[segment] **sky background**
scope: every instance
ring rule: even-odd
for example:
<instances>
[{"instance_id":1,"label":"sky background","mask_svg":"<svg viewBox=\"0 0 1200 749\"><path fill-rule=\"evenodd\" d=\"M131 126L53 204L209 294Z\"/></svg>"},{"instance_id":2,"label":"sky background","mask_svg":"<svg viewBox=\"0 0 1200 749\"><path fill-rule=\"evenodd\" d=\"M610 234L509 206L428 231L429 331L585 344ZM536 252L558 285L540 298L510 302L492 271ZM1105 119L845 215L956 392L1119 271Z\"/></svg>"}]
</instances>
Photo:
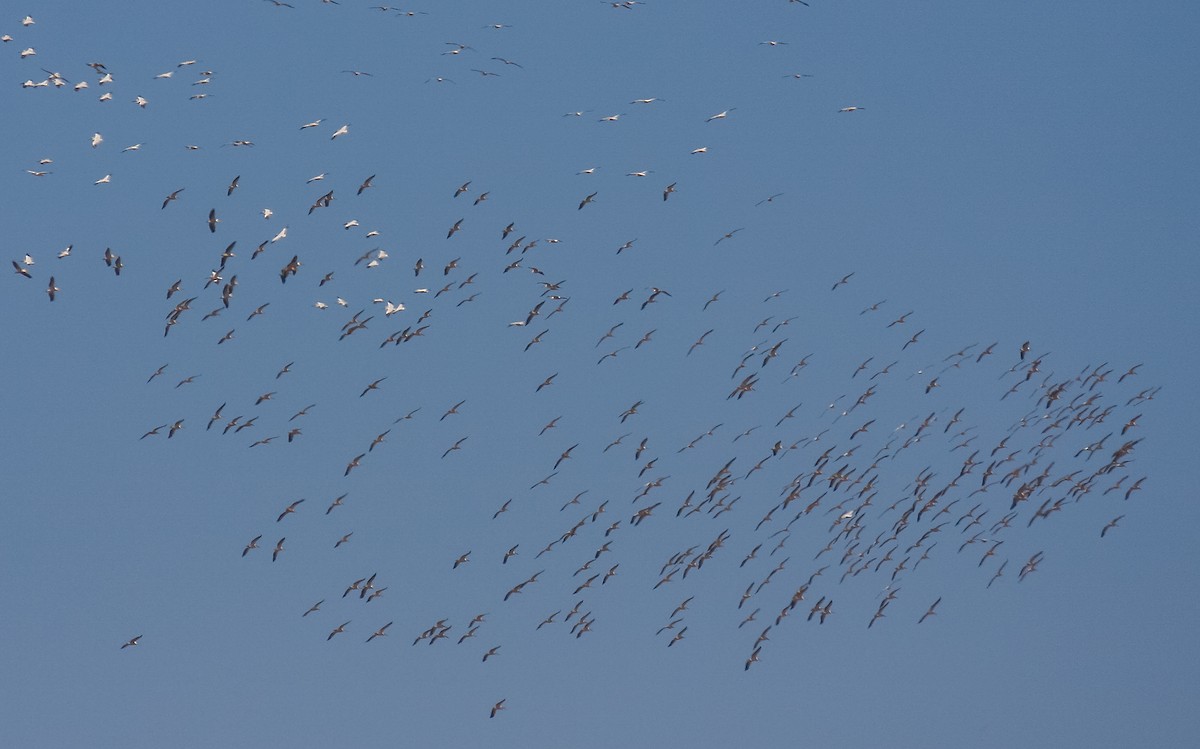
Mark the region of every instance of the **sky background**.
<instances>
[{"instance_id":1,"label":"sky background","mask_svg":"<svg viewBox=\"0 0 1200 749\"><path fill-rule=\"evenodd\" d=\"M1199 733L1194 535L1200 517L1194 484L1200 211L1195 3L784 2L439 2L380 11L359 3L219 1L207 5L2 2L0 59L4 256L30 274L0 277L0 508L0 744L8 746L424 745L717 746L804 742L833 746L1184 746ZM894 542L871 546L914 501L915 477L930 474L922 502L953 480L975 449L977 466ZM1047 484L1001 529L1014 489L998 480L1052 435L1023 481L1047 470ZM1044 414L1090 394L1112 415L1067 429ZM1136 438L1131 460L1078 498L1067 490ZM710 559L656 588L671 557L720 540ZM708 481L731 460L730 485L700 510ZM346 586L373 573L382 596L367 603ZM822 568L793 612L774 624L794 592ZM1051 410L1038 398L1049 382L1068 386ZM805 620L818 599L834 601L826 623ZM832 490L827 477L845 464L856 482ZM1061 511L1027 524L1044 500L1062 500ZM985 467L1016 451L977 495ZM412 642L442 619L446 638ZM219 284L203 287L233 241ZM1020 583L1017 572L1038 551L1043 561ZM772 513L798 478L800 498ZM124 264L119 277L103 260L106 247ZM299 271L281 284L280 269L296 256ZM227 309L220 287L238 277ZM352 318L368 324L339 340Z\"/></svg>"}]
</instances>

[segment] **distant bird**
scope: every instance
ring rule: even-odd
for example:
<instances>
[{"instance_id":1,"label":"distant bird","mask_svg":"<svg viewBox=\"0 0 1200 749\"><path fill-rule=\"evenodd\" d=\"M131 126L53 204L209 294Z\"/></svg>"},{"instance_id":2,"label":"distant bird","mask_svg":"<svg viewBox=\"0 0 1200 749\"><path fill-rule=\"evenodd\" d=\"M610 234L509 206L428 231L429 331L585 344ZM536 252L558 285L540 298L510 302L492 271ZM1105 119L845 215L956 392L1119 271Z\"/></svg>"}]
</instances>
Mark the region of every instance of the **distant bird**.
<instances>
[{"instance_id":1,"label":"distant bird","mask_svg":"<svg viewBox=\"0 0 1200 749\"><path fill-rule=\"evenodd\" d=\"M714 247L718 245L722 242L728 239L732 239L735 234L745 229L742 227L730 231L721 236L714 244Z\"/></svg>"},{"instance_id":2,"label":"distant bird","mask_svg":"<svg viewBox=\"0 0 1200 749\"><path fill-rule=\"evenodd\" d=\"M942 599L939 597L919 619L918 623L922 623L929 617L935 615L935 611L938 605Z\"/></svg>"},{"instance_id":3,"label":"distant bird","mask_svg":"<svg viewBox=\"0 0 1200 749\"><path fill-rule=\"evenodd\" d=\"M1109 530L1117 527L1120 520L1123 519L1124 515L1119 515L1108 522L1102 529L1100 534L1101 538L1104 538Z\"/></svg>"},{"instance_id":4,"label":"distant bird","mask_svg":"<svg viewBox=\"0 0 1200 749\"><path fill-rule=\"evenodd\" d=\"M177 200L179 195L185 188L181 188L174 191L167 196L164 200L162 204L162 209L165 209L170 202Z\"/></svg>"},{"instance_id":5,"label":"distant bird","mask_svg":"<svg viewBox=\"0 0 1200 749\"><path fill-rule=\"evenodd\" d=\"M139 643L140 639L142 639L143 635L137 635L126 642L119 648L122 649L137 646Z\"/></svg>"},{"instance_id":6,"label":"distant bird","mask_svg":"<svg viewBox=\"0 0 1200 749\"><path fill-rule=\"evenodd\" d=\"M290 503L277 518L277 522L281 521L289 514L294 513L299 505L305 501L303 498Z\"/></svg>"},{"instance_id":7,"label":"distant bird","mask_svg":"<svg viewBox=\"0 0 1200 749\"><path fill-rule=\"evenodd\" d=\"M241 556L245 557L250 550L259 548L258 545L258 541L262 538L261 534L252 539L244 548Z\"/></svg>"},{"instance_id":8,"label":"distant bird","mask_svg":"<svg viewBox=\"0 0 1200 749\"><path fill-rule=\"evenodd\" d=\"M493 705L491 709L489 717L494 718L497 713L505 709L505 705L506 699L502 699Z\"/></svg>"}]
</instances>

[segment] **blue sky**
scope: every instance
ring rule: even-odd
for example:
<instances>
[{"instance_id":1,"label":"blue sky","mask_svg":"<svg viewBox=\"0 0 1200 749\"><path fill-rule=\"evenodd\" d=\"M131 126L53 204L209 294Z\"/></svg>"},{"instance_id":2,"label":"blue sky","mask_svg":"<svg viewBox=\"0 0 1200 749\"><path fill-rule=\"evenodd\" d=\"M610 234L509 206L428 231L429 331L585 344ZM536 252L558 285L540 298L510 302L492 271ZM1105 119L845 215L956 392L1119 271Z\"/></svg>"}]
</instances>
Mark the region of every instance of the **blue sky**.
<instances>
[{"instance_id":1,"label":"blue sky","mask_svg":"<svg viewBox=\"0 0 1200 749\"><path fill-rule=\"evenodd\" d=\"M1200 517L1189 478L1197 341L1197 62L1190 33L1200 16L1192 4L735 3L431 3L381 11L359 3L220 1L205 9L131 1L117 8L52 2L8 3L0 22L7 248L0 293L5 521L0 526L3 667L0 743L13 746L421 745L755 745L799 739L831 746L1180 746L1197 734L1192 531ZM1004 525L1014 492L1044 475ZM372 576L376 600L345 589ZM728 464L728 478L705 504L708 483Z\"/></svg>"}]
</instances>

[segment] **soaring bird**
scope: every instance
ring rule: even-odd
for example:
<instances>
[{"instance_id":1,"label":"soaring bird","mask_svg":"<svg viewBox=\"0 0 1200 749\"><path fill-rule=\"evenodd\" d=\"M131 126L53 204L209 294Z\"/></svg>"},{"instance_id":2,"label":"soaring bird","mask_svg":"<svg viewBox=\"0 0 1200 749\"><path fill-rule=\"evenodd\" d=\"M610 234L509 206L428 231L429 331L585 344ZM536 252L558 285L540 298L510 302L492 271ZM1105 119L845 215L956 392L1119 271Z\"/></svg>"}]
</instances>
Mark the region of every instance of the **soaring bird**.
<instances>
[{"instance_id":1,"label":"soaring bird","mask_svg":"<svg viewBox=\"0 0 1200 749\"><path fill-rule=\"evenodd\" d=\"M277 522L281 521L289 514L294 513L299 505L306 500L302 498L293 502L286 507L277 518Z\"/></svg>"},{"instance_id":2,"label":"soaring bird","mask_svg":"<svg viewBox=\"0 0 1200 749\"><path fill-rule=\"evenodd\" d=\"M245 557L250 550L259 548L258 545L258 541L262 538L261 534L252 539L245 547L242 553L242 557Z\"/></svg>"},{"instance_id":3,"label":"soaring bird","mask_svg":"<svg viewBox=\"0 0 1200 749\"><path fill-rule=\"evenodd\" d=\"M169 203L178 199L179 195L185 188L181 188L170 193L164 200L162 204L162 209L165 209Z\"/></svg>"}]
</instances>

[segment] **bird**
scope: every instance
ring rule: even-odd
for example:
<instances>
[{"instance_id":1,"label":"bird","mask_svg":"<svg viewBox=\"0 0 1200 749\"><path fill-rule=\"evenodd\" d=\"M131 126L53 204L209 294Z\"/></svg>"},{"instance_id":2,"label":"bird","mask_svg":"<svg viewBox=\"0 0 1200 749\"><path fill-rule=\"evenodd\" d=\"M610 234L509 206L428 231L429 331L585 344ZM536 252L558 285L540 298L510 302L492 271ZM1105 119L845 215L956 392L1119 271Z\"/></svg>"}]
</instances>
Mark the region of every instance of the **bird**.
<instances>
[{"instance_id":1,"label":"bird","mask_svg":"<svg viewBox=\"0 0 1200 749\"><path fill-rule=\"evenodd\" d=\"M140 644L139 642L143 635L137 635L126 642L120 646L120 649L123 649L136 646Z\"/></svg>"},{"instance_id":2,"label":"bird","mask_svg":"<svg viewBox=\"0 0 1200 749\"><path fill-rule=\"evenodd\" d=\"M594 192L585 197L579 204L578 210L582 210L582 208L589 204L593 202L595 198L598 193Z\"/></svg>"},{"instance_id":3,"label":"bird","mask_svg":"<svg viewBox=\"0 0 1200 749\"><path fill-rule=\"evenodd\" d=\"M940 597L935 600L924 614L919 619L918 623L922 623L929 617L935 615L935 610L942 599Z\"/></svg>"},{"instance_id":4,"label":"bird","mask_svg":"<svg viewBox=\"0 0 1200 749\"><path fill-rule=\"evenodd\" d=\"M305 501L303 498L290 503L277 518L277 522L281 521L289 514L294 513L299 505Z\"/></svg>"},{"instance_id":5,"label":"bird","mask_svg":"<svg viewBox=\"0 0 1200 749\"><path fill-rule=\"evenodd\" d=\"M284 550L284 544L286 537L279 539L274 548L272 555L272 562L276 561L278 557Z\"/></svg>"},{"instance_id":6,"label":"bird","mask_svg":"<svg viewBox=\"0 0 1200 749\"><path fill-rule=\"evenodd\" d=\"M162 204L162 209L165 209L169 203L173 201L178 200L180 193L186 188L180 188L170 193L164 200Z\"/></svg>"},{"instance_id":7,"label":"bird","mask_svg":"<svg viewBox=\"0 0 1200 749\"><path fill-rule=\"evenodd\" d=\"M443 420L449 416L458 414L458 408L465 404L466 400L464 399L455 404L449 409L440 417L439 421Z\"/></svg>"},{"instance_id":8,"label":"bird","mask_svg":"<svg viewBox=\"0 0 1200 749\"><path fill-rule=\"evenodd\" d=\"M735 234L739 232L744 230L744 226L730 231L721 236L714 244L714 247L718 245L723 241L728 239L732 239Z\"/></svg>"},{"instance_id":9,"label":"bird","mask_svg":"<svg viewBox=\"0 0 1200 749\"><path fill-rule=\"evenodd\" d=\"M330 140L334 140L341 136L346 134L349 132L349 128L348 124L340 127L332 134Z\"/></svg>"},{"instance_id":10,"label":"bird","mask_svg":"<svg viewBox=\"0 0 1200 749\"><path fill-rule=\"evenodd\" d=\"M469 437L463 437L458 440L449 448L442 454L442 460L450 454L450 453L461 449L462 443L466 441Z\"/></svg>"},{"instance_id":11,"label":"bird","mask_svg":"<svg viewBox=\"0 0 1200 749\"><path fill-rule=\"evenodd\" d=\"M262 538L261 534L252 539L245 547L242 552L242 557L245 557L250 550L259 548L258 545L258 541Z\"/></svg>"},{"instance_id":12,"label":"bird","mask_svg":"<svg viewBox=\"0 0 1200 749\"><path fill-rule=\"evenodd\" d=\"M497 713L505 709L505 705L506 699L502 699L494 704L491 709L490 713L489 718L494 718Z\"/></svg>"},{"instance_id":13,"label":"bird","mask_svg":"<svg viewBox=\"0 0 1200 749\"><path fill-rule=\"evenodd\" d=\"M331 640L335 635L345 632L345 627L349 625L352 621L348 621L333 629L327 637L327 641Z\"/></svg>"},{"instance_id":14,"label":"bird","mask_svg":"<svg viewBox=\"0 0 1200 749\"><path fill-rule=\"evenodd\" d=\"M1101 538L1105 537L1108 531L1118 526L1119 521L1125 517L1124 515L1119 515L1106 523L1102 529L1100 534Z\"/></svg>"}]
</instances>

